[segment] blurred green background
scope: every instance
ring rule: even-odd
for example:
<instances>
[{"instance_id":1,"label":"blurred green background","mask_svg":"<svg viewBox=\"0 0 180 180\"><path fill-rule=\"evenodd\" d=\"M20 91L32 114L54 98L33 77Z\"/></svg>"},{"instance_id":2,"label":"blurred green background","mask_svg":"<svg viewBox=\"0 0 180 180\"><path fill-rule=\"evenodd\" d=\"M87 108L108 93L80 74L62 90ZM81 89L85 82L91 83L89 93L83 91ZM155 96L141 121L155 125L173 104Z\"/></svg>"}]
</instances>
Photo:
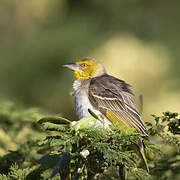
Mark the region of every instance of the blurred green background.
<instances>
[{"instance_id":1,"label":"blurred green background","mask_svg":"<svg viewBox=\"0 0 180 180\"><path fill-rule=\"evenodd\" d=\"M180 2L177 0L172 1L164 0L67 0L0 0L0 99L7 99L29 107L38 107L50 113L61 113L65 118L76 119L73 102L73 98L69 94L72 90L73 74L61 66L68 62L74 61L87 56L94 57L103 63L107 69L108 73L117 76L131 84L134 88L136 95L143 94L144 100L144 107L143 116L146 122L151 120L150 114L159 114L164 110L179 111L180 103L180 85L179 80L180 72L179 68L180 64L180 35L180 17L179 8Z\"/></svg>"}]
</instances>

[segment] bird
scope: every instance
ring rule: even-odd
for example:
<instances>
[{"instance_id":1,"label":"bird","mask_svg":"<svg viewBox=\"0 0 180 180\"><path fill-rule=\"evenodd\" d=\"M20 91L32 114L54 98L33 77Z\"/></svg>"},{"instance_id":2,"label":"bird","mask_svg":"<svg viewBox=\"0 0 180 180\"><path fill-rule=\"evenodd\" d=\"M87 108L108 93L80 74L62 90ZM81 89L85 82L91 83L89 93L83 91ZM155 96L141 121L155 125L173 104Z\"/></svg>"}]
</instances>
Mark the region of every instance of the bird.
<instances>
[{"instance_id":1,"label":"bird","mask_svg":"<svg viewBox=\"0 0 180 180\"><path fill-rule=\"evenodd\" d=\"M102 64L94 58L89 57L70 63L66 64L63 66L73 71L76 79L73 84L73 90L75 106L76 113L79 119L90 116L90 111L97 115L103 122L104 126L108 126L111 124L117 124L123 128L121 129L133 128L144 137L148 139L148 133L145 124L142 119L138 111L133 98L134 94L133 90L131 85L122 80L108 74ZM144 144L142 140L138 145L139 152L144 162L147 172L149 172L149 168L147 162L144 151Z\"/></svg>"}]
</instances>

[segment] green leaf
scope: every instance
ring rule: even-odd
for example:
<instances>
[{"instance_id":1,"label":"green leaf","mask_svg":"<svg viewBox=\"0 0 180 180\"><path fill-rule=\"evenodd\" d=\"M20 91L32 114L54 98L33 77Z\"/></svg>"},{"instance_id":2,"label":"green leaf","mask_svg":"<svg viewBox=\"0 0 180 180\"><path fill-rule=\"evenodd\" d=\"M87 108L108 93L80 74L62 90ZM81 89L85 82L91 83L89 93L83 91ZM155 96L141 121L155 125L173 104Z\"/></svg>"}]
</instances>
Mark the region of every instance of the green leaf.
<instances>
[{"instance_id":1,"label":"green leaf","mask_svg":"<svg viewBox=\"0 0 180 180\"><path fill-rule=\"evenodd\" d=\"M64 131L68 130L69 126L65 124L54 124L47 122L43 124L43 126L45 130L54 131L64 132Z\"/></svg>"},{"instance_id":2,"label":"green leaf","mask_svg":"<svg viewBox=\"0 0 180 180\"><path fill-rule=\"evenodd\" d=\"M91 127L95 127L100 126L100 122L95 118L93 116L89 116L89 117L82 118L81 120L77 121L73 121L71 124L71 126L72 130L76 130L77 132L77 130Z\"/></svg>"},{"instance_id":3,"label":"green leaf","mask_svg":"<svg viewBox=\"0 0 180 180\"><path fill-rule=\"evenodd\" d=\"M125 131L127 135L128 134L131 134L135 132L137 130L134 128L129 128Z\"/></svg>"},{"instance_id":4,"label":"green leaf","mask_svg":"<svg viewBox=\"0 0 180 180\"><path fill-rule=\"evenodd\" d=\"M41 124L43 123L50 122L48 123L61 124L70 124L71 122L71 121L65 118L61 117L46 117L42 118L37 122Z\"/></svg>"}]
</instances>

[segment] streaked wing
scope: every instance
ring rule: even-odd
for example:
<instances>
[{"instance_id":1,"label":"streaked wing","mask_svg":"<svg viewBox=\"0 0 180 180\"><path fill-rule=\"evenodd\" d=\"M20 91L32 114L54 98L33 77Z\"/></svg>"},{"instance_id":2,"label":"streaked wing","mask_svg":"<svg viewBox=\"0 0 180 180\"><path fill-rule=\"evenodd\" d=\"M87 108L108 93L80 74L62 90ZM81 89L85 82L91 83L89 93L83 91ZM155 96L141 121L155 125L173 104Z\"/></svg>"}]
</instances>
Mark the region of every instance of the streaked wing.
<instances>
[{"instance_id":1,"label":"streaked wing","mask_svg":"<svg viewBox=\"0 0 180 180\"><path fill-rule=\"evenodd\" d=\"M106 74L105 75L98 77L92 79L89 88L89 98L92 105L100 111L113 123L117 123L121 125L121 126L125 128L130 127L134 128L139 132L146 136L148 136L144 123L141 118L138 112L134 102L131 96L132 94L133 96L133 91L131 90L131 86L126 83L125 82L114 77Z\"/></svg>"}]
</instances>

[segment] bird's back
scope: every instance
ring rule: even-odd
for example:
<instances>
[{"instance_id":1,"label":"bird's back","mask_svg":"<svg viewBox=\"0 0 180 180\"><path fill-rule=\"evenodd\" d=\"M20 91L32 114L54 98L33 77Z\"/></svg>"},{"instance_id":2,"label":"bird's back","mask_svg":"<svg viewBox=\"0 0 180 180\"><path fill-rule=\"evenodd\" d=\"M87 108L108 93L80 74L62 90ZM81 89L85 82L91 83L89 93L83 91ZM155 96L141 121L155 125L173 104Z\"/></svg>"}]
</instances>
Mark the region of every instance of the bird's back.
<instances>
[{"instance_id":1,"label":"bird's back","mask_svg":"<svg viewBox=\"0 0 180 180\"><path fill-rule=\"evenodd\" d=\"M126 83L126 82L114 77L107 74L104 74L104 75L93 78L90 83L88 92L90 101L93 106L94 107L100 111L113 123L118 123L124 127L129 127L134 128L139 132L145 136L148 136L145 126L144 122L142 121L141 117L138 112L136 106L132 97L134 94L132 90L130 85Z\"/></svg>"}]
</instances>

